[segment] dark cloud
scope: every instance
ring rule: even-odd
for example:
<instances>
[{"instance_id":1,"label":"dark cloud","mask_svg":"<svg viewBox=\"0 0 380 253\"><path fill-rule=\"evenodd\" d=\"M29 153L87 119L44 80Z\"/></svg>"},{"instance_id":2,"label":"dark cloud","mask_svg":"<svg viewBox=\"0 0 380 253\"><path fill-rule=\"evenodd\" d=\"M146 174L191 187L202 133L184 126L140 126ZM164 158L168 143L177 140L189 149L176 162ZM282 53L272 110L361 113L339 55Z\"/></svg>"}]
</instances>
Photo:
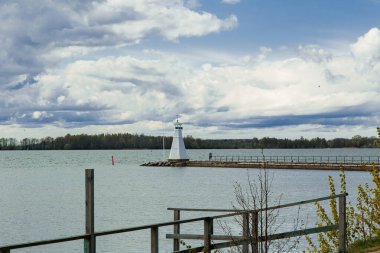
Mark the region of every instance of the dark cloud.
<instances>
[{"instance_id":1,"label":"dark cloud","mask_svg":"<svg viewBox=\"0 0 380 253\"><path fill-rule=\"evenodd\" d=\"M362 125L374 125L373 118L380 115L374 107L367 104L363 104L358 106L343 108L333 112L303 115L292 115L270 116L265 116L249 117L242 119L230 119L227 121L213 119L209 121L206 119L201 120L203 121L191 122L192 125L203 127L217 126L221 128L238 129L286 127L308 124L315 125L319 125L327 127L351 126Z\"/></svg>"},{"instance_id":2,"label":"dark cloud","mask_svg":"<svg viewBox=\"0 0 380 253\"><path fill-rule=\"evenodd\" d=\"M28 76L22 81L10 86L8 89L13 90L18 90L30 85L37 83L37 81L34 76L28 75L30 76Z\"/></svg>"}]
</instances>

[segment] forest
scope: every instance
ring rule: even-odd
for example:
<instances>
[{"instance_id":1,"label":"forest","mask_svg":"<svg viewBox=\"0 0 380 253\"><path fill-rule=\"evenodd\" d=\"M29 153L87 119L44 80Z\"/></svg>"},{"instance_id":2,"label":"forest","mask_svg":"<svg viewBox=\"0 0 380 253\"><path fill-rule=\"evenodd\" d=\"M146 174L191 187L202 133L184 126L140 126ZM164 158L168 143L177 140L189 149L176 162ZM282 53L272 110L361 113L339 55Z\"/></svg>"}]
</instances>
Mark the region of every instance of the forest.
<instances>
[{"instance_id":1,"label":"forest","mask_svg":"<svg viewBox=\"0 0 380 253\"><path fill-rule=\"evenodd\" d=\"M63 137L47 137L39 139L35 138L26 138L19 140L12 138L0 138L0 150L91 150L114 149L162 149L164 142L166 150L171 148L172 137L151 136L140 134L120 133L118 134L109 134L87 135L88 134L72 135L68 134ZM186 136L184 140L186 148L191 149L286 149L309 148L372 148L376 147L376 137L363 137L357 135L351 138L336 138L329 140L322 138L318 138L306 139L302 137L298 139L283 139L264 137L265 138L239 139L206 139L194 138L191 136Z\"/></svg>"}]
</instances>

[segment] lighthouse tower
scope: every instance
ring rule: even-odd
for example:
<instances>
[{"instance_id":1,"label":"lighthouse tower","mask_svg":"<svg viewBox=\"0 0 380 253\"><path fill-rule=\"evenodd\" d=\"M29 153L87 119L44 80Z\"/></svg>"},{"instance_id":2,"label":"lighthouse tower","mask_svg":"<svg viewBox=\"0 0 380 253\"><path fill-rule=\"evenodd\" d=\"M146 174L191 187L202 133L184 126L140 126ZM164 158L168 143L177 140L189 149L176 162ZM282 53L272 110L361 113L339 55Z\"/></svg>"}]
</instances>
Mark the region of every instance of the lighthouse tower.
<instances>
[{"instance_id":1,"label":"lighthouse tower","mask_svg":"<svg viewBox=\"0 0 380 253\"><path fill-rule=\"evenodd\" d=\"M182 135L182 129L183 129L182 125L177 118L176 122L174 123L175 129L169 157L168 161L179 161L183 162L189 160L184 143Z\"/></svg>"}]
</instances>

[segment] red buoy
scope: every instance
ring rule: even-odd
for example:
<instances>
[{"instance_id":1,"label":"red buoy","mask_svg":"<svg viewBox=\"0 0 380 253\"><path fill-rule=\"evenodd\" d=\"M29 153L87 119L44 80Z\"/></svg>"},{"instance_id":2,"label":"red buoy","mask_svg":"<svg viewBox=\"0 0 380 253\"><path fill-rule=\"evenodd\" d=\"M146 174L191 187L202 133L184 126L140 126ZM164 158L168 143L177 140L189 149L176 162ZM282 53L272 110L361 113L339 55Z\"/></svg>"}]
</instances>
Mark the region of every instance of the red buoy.
<instances>
[{"instance_id":1,"label":"red buoy","mask_svg":"<svg viewBox=\"0 0 380 253\"><path fill-rule=\"evenodd\" d=\"M114 160L114 156L112 156L112 165L116 164L115 163Z\"/></svg>"}]
</instances>

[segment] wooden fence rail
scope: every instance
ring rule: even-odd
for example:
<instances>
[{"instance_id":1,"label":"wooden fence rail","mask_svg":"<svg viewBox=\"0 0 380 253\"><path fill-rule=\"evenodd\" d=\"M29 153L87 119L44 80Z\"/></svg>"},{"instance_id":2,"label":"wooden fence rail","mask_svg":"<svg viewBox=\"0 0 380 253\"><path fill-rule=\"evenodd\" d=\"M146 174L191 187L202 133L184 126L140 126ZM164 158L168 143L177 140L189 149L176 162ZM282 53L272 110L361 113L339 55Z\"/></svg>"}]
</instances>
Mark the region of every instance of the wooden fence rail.
<instances>
[{"instance_id":1,"label":"wooden fence rail","mask_svg":"<svg viewBox=\"0 0 380 253\"><path fill-rule=\"evenodd\" d=\"M250 224L248 220L251 217L253 224L257 224L257 216L258 212L265 210L282 208L335 198L339 198L339 224L330 226L270 235L265 239L258 236L257 230L257 226L252 228L256 236L256 243L260 242L264 240L275 240L289 237L329 231L338 229L339 233L339 252L346 252L346 212L345 214L346 193L342 194L281 205L270 207L268 209L250 210L212 209L167 208L174 211L174 220L169 222L165 222L126 228L95 232L94 221L94 171L91 169L85 171L85 184L86 208L85 213L86 217L85 234L55 239L0 246L0 253L9 253L13 250L18 249L80 240L84 240L84 253L96 253L96 238L102 236L124 233L143 230L150 230L150 243L151 253L159 253L159 227L172 226L174 234L168 234L167 238L173 239L173 252L186 252L188 253L200 250L196 252L211 252L211 250L216 249L234 246L238 243L239 245L243 245L243 249L248 250L248 244L247 237ZM214 220L229 217L236 216L241 214L246 220L242 236L230 238L222 235L214 235L213 226ZM196 222L203 221L204 230L202 235L194 235L180 234L180 224ZM200 217L180 220L180 215L181 211L196 211L225 212L228 214ZM199 239L204 241L204 246L189 250L180 250L179 239ZM228 242L218 243L212 243L212 240L229 240Z\"/></svg>"}]
</instances>

